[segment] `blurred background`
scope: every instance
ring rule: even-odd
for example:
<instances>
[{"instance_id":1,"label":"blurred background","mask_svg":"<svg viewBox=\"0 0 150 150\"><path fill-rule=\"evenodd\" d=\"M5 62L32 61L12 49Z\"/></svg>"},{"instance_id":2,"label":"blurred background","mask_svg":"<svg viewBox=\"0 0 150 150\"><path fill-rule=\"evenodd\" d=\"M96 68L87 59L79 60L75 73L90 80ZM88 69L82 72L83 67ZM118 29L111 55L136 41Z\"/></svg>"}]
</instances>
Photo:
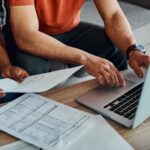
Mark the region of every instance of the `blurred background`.
<instances>
[{"instance_id":1,"label":"blurred background","mask_svg":"<svg viewBox=\"0 0 150 150\"><path fill-rule=\"evenodd\" d=\"M143 26L150 23L150 0L122 0L118 1L121 7L128 19L131 25L132 29L135 29ZM93 2L93 0L86 0L86 2L84 6L83 7L81 15L81 20L98 24L103 24L103 23L97 11Z\"/></svg>"}]
</instances>

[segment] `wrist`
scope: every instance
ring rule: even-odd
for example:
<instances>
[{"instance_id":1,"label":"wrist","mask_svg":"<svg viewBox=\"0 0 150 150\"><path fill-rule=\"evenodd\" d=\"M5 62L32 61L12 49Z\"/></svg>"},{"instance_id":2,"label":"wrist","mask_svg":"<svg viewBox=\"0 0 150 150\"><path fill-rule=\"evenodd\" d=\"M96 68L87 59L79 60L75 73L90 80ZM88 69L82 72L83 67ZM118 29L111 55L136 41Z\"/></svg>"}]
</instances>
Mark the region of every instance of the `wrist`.
<instances>
[{"instance_id":1,"label":"wrist","mask_svg":"<svg viewBox=\"0 0 150 150\"><path fill-rule=\"evenodd\" d=\"M89 54L86 52L82 51L79 53L79 57L77 58L79 58L79 62L77 62L81 65L84 65L84 67L87 63L88 59L89 55L88 57Z\"/></svg>"},{"instance_id":2,"label":"wrist","mask_svg":"<svg viewBox=\"0 0 150 150\"><path fill-rule=\"evenodd\" d=\"M6 68L11 68L12 66L12 65L8 63L9 64L5 64L1 66L0 67L0 72L4 72L2 71Z\"/></svg>"},{"instance_id":3,"label":"wrist","mask_svg":"<svg viewBox=\"0 0 150 150\"><path fill-rule=\"evenodd\" d=\"M71 63L80 64L81 65L85 65L87 61L88 53L82 50L76 48L70 47L68 47L70 52L72 52L70 54L70 58L67 60Z\"/></svg>"},{"instance_id":4,"label":"wrist","mask_svg":"<svg viewBox=\"0 0 150 150\"><path fill-rule=\"evenodd\" d=\"M134 44L130 46L129 46L127 50L126 49L126 53L128 60L131 56L131 55L137 52L144 53L146 52L144 46L139 44Z\"/></svg>"}]
</instances>

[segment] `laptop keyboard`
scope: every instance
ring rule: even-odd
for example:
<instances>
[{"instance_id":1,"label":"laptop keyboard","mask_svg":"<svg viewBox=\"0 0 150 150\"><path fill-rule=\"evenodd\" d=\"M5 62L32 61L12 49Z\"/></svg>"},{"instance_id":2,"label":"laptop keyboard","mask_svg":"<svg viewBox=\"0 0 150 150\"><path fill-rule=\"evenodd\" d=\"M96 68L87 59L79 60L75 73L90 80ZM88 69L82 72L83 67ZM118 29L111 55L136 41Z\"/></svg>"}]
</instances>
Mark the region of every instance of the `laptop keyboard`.
<instances>
[{"instance_id":1,"label":"laptop keyboard","mask_svg":"<svg viewBox=\"0 0 150 150\"><path fill-rule=\"evenodd\" d=\"M134 118L135 116L135 115L139 101L142 89L144 83L142 83L138 85L137 86L130 90L126 93L113 101L110 103L104 106L104 108L109 109L109 110L122 116L129 119L130 120Z\"/></svg>"}]
</instances>

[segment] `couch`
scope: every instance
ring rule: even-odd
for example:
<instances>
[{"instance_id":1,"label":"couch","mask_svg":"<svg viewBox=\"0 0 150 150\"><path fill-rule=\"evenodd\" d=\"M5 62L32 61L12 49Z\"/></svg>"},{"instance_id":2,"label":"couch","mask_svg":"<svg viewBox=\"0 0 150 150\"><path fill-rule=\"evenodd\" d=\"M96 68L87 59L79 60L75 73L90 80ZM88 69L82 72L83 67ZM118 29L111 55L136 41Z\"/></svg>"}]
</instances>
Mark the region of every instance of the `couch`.
<instances>
[{"instance_id":1,"label":"couch","mask_svg":"<svg viewBox=\"0 0 150 150\"><path fill-rule=\"evenodd\" d=\"M150 8L150 0L122 0L124 1L119 1L119 3L124 12L128 19L131 25L132 29L135 29L145 25L149 23L150 23L150 10L146 8ZM83 7L81 15L81 19L82 21L86 21L98 24L103 24L103 22L100 17L94 5L93 0L88 0Z\"/></svg>"},{"instance_id":2,"label":"couch","mask_svg":"<svg viewBox=\"0 0 150 150\"><path fill-rule=\"evenodd\" d=\"M142 7L150 9L150 0L121 0L124 1L140 6L142 6Z\"/></svg>"}]
</instances>

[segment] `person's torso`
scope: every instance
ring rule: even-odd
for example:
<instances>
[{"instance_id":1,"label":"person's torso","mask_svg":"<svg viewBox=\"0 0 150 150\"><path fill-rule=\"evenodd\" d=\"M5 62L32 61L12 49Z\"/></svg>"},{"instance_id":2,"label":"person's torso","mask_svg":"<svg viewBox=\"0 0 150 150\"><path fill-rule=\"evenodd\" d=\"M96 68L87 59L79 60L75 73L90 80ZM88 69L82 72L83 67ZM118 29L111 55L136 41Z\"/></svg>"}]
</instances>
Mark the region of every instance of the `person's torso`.
<instances>
[{"instance_id":1,"label":"person's torso","mask_svg":"<svg viewBox=\"0 0 150 150\"><path fill-rule=\"evenodd\" d=\"M35 0L35 5L39 21L40 25L40 31L41 31L47 34L58 34L66 32L72 29L79 24L80 18L80 9L84 2L84 0Z\"/></svg>"}]
</instances>

